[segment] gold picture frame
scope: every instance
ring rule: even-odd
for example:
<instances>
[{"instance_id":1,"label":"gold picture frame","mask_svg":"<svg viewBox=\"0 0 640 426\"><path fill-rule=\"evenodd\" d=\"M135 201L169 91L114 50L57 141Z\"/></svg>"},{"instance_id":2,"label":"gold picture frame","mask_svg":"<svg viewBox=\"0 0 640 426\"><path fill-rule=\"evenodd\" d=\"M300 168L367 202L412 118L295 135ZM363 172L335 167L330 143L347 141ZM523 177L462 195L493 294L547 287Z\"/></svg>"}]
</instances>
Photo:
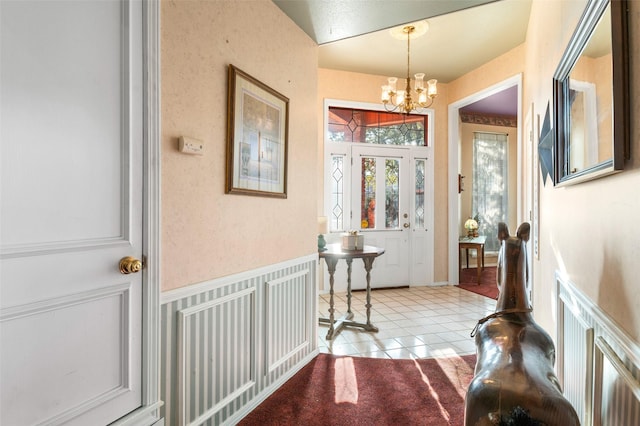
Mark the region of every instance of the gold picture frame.
<instances>
[{"instance_id":1,"label":"gold picture frame","mask_svg":"<svg viewBox=\"0 0 640 426\"><path fill-rule=\"evenodd\" d=\"M227 136L225 193L282 198L287 198L288 134L289 99L231 64L228 68Z\"/></svg>"}]
</instances>

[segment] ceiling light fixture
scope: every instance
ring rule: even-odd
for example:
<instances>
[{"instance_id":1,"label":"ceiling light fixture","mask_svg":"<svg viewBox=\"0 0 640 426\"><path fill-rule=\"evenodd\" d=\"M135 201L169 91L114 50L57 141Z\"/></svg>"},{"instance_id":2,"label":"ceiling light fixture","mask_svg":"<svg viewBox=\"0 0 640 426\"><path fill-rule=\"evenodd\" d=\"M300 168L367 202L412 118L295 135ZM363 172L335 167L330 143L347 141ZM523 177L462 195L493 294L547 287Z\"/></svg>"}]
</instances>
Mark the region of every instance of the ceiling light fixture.
<instances>
[{"instance_id":1,"label":"ceiling light fixture","mask_svg":"<svg viewBox=\"0 0 640 426\"><path fill-rule=\"evenodd\" d=\"M415 80L413 92L416 93L412 96L410 72L410 41L412 37L415 38L424 34L428 28L426 21L390 30L395 37L406 35L407 43L407 69L406 86L405 90L396 90L397 77L389 77L387 84L382 86L382 92L381 99L387 111L392 112L399 109L401 113L408 114L417 110L430 107L437 95L437 79L432 79L428 80L426 89L424 86L424 73L418 73L414 75Z\"/></svg>"}]
</instances>

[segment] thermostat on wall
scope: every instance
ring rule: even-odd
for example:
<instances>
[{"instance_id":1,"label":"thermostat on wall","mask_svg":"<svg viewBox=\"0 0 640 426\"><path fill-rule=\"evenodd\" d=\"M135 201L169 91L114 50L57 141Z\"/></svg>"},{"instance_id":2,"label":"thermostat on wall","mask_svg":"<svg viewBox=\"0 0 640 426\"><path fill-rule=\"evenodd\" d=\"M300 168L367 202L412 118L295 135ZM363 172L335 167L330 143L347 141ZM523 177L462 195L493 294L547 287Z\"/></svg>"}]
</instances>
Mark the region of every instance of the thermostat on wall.
<instances>
[{"instance_id":1,"label":"thermostat on wall","mask_svg":"<svg viewBox=\"0 0 640 426\"><path fill-rule=\"evenodd\" d=\"M199 155L203 155L203 141L192 138L181 136L179 139L179 151L186 154Z\"/></svg>"}]
</instances>

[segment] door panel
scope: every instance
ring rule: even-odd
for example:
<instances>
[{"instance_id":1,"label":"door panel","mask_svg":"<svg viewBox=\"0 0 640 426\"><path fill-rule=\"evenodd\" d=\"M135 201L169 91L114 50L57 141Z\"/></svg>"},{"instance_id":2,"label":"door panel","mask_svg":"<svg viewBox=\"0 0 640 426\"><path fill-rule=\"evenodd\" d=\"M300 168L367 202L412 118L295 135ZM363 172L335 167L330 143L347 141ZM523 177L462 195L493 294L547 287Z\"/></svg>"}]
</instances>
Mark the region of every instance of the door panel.
<instances>
[{"instance_id":1,"label":"door panel","mask_svg":"<svg viewBox=\"0 0 640 426\"><path fill-rule=\"evenodd\" d=\"M3 216L10 225L2 228L3 243L6 247L66 242L76 240L112 238L122 236L122 221L118 214L124 197L118 183L123 175L120 165L126 146L112 141L129 142L124 128L128 105L120 89L126 81L120 49L121 5L110 0L94 5L53 2L3 2L2 9L3 91L3 169L6 177L21 183L3 188ZM91 160L91 168L78 170L74 165ZM85 13L97 15L87 20ZM45 214L47 221L40 220Z\"/></svg>"},{"instance_id":2,"label":"door panel","mask_svg":"<svg viewBox=\"0 0 640 426\"><path fill-rule=\"evenodd\" d=\"M10 344L12 348L3 351L3 424L16 424L54 423L65 420L69 415L90 409L94 406L107 403L120 393L126 392L129 385L127 342L130 338L128 309L132 291L129 285L108 287L103 294L86 294L38 307L34 306L13 315L3 315L2 332L2 344ZM74 407L73 413L64 413L60 407ZM20 366L26 366L31 371L25 372Z\"/></svg>"},{"instance_id":3,"label":"door panel","mask_svg":"<svg viewBox=\"0 0 640 426\"><path fill-rule=\"evenodd\" d=\"M409 150L398 148L384 148L365 145L353 145L352 150L353 165L352 170L352 229L356 229L364 234L365 244L377 246L385 248L385 254L374 262L375 271L371 273L372 288L402 286L409 285L409 237L410 232L409 209ZM364 282L354 267L353 289L364 288Z\"/></svg>"},{"instance_id":4,"label":"door panel","mask_svg":"<svg viewBox=\"0 0 640 426\"><path fill-rule=\"evenodd\" d=\"M142 274L120 275L117 262L125 256L142 257L142 2L109 0L97 2L29 1L1 1L2 79L1 83L2 195L1 205L2 263L0 297L1 369L2 379L0 424L108 424L141 405L141 356Z\"/></svg>"}]
</instances>

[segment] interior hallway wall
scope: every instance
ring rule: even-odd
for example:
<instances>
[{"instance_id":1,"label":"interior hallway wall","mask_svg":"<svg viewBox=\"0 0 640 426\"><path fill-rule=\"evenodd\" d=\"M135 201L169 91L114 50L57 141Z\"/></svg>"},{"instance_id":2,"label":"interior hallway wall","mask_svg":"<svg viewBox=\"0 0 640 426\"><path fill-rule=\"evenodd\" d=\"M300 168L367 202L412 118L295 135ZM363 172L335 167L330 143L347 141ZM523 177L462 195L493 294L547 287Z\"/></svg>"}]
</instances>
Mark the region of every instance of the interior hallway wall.
<instances>
[{"instance_id":1,"label":"interior hallway wall","mask_svg":"<svg viewBox=\"0 0 640 426\"><path fill-rule=\"evenodd\" d=\"M196 1L174 0L162 2L161 20L162 128L162 290L165 291L315 253L317 224L317 175L308 171L316 169L316 121L317 64L318 46L269 0L233 1ZM287 199L282 199L225 194L225 164L227 113L227 64L232 64L290 99ZM204 141L204 156L185 155L179 152L177 138L184 135Z\"/></svg>"},{"instance_id":2,"label":"interior hallway wall","mask_svg":"<svg viewBox=\"0 0 640 426\"><path fill-rule=\"evenodd\" d=\"M540 259L534 261L534 305L536 320L548 331L554 335L556 324L556 271L573 283L625 330L636 342L640 341L640 301L638 263L640 256L640 227L634 226L640 213L640 127L636 125L640 117L640 0L628 1L629 12L631 131L631 159L622 173L567 187L555 188L549 180L540 189ZM534 105L535 114L543 119L547 105L552 103L552 77L581 14L580 2L552 1L536 1L532 6L526 45L524 105Z\"/></svg>"}]
</instances>

